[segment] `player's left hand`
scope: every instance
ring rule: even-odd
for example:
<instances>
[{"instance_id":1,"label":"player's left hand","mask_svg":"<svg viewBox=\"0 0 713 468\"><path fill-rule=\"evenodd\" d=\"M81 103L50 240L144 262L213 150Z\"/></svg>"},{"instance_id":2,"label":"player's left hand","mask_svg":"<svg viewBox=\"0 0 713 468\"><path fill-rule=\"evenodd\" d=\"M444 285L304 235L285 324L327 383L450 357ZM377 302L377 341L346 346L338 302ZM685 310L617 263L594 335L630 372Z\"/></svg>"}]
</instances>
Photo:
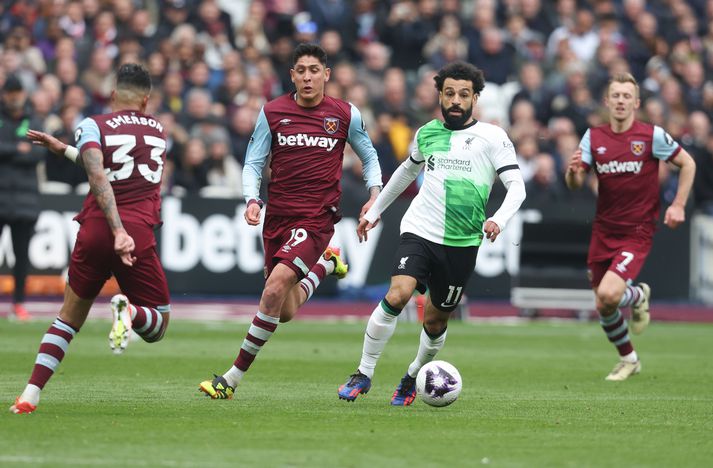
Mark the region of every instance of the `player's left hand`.
<instances>
[{"instance_id":1,"label":"player's left hand","mask_svg":"<svg viewBox=\"0 0 713 468\"><path fill-rule=\"evenodd\" d=\"M674 229L676 228L685 221L685 210L683 206L672 204L666 209L664 220L664 224L670 228Z\"/></svg>"},{"instance_id":2,"label":"player's left hand","mask_svg":"<svg viewBox=\"0 0 713 468\"><path fill-rule=\"evenodd\" d=\"M378 218L373 224L367 220L362 216L359 221L357 228L357 232L358 238L360 243L368 240L368 231L372 229L378 224L379 220Z\"/></svg>"},{"instance_id":3,"label":"player's left hand","mask_svg":"<svg viewBox=\"0 0 713 468\"><path fill-rule=\"evenodd\" d=\"M114 245L115 252L121 259L122 263L128 266L133 266L136 260L136 257L132 255L135 248L135 244L133 239L126 231L122 230L115 234Z\"/></svg>"},{"instance_id":4,"label":"player's left hand","mask_svg":"<svg viewBox=\"0 0 713 468\"><path fill-rule=\"evenodd\" d=\"M48 148L52 152L56 154L63 155L63 154L67 147L67 145L56 138L46 133L30 129L27 132L26 136L33 144L43 146Z\"/></svg>"},{"instance_id":5,"label":"player's left hand","mask_svg":"<svg viewBox=\"0 0 713 468\"><path fill-rule=\"evenodd\" d=\"M501 231L499 226L494 222L488 219L485 223L483 230L485 234L485 237L491 241L491 244L497 238Z\"/></svg>"}]
</instances>

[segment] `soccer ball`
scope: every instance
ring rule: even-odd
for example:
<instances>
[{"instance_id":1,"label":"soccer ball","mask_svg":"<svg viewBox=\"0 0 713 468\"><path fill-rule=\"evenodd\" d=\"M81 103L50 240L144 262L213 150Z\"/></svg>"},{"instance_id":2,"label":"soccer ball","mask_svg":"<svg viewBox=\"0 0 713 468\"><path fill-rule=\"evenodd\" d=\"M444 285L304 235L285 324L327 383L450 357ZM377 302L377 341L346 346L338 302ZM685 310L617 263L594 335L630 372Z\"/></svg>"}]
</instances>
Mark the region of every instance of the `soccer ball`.
<instances>
[{"instance_id":1,"label":"soccer ball","mask_svg":"<svg viewBox=\"0 0 713 468\"><path fill-rule=\"evenodd\" d=\"M433 361L424 365L419 371L416 378L416 385L417 393L424 402L431 406L440 407L449 405L455 401L461 392L462 386L462 382L461 377L457 369L449 363L444 361Z\"/></svg>"}]
</instances>

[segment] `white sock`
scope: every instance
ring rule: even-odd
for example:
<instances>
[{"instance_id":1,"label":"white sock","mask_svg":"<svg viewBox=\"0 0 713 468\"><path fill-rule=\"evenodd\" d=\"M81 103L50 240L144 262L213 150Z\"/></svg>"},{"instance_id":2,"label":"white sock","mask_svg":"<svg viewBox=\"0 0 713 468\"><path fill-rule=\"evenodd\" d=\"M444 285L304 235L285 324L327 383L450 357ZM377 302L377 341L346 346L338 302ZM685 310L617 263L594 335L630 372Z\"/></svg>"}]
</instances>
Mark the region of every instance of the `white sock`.
<instances>
[{"instance_id":1,"label":"white sock","mask_svg":"<svg viewBox=\"0 0 713 468\"><path fill-rule=\"evenodd\" d=\"M632 351L632 352L626 355L621 357L621 360L626 361L624 362L634 363L638 361L638 356L636 352L637 351Z\"/></svg>"},{"instance_id":2,"label":"white sock","mask_svg":"<svg viewBox=\"0 0 713 468\"><path fill-rule=\"evenodd\" d=\"M409 366L408 373L411 377L415 377L422 366L427 363L433 360L436 355L443 347L445 343L447 332L446 330L436 338L432 338L427 334L425 329L422 329L420 337L420 343L416 358Z\"/></svg>"},{"instance_id":3,"label":"white sock","mask_svg":"<svg viewBox=\"0 0 713 468\"><path fill-rule=\"evenodd\" d=\"M335 263L330 260L325 260L323 256L320 256L318 261L317 263L322 265L325 268L327 276L332 274L334 271L335 267Z\"/></svg>"},{"instance_id":4,"label":"white sock","mask_svg":"<svg viewBox=\"0 0 713 468\"><path fill-rule=\"evenodd\" d=\"M236 388L240 382L244 374L245 373L233 365L223 376L230 387Z\"/></svg>"},{"instance_id":5,"label":"white sock","mask_svg":"<svg viewBox=\"0 0 713 468\"><path fill-rule=\"evenodd\" d=\"M373 311L367 325L365 333L362 356L358 370L363 374L372 379L375 367L380 356L388 341L396 329L398 312L392 310L382 301Z\"/></svg>"},{"instance_id":6,"label":"white sock","mask_svg":"<svg viewBox=\"0 0 713 468\"><path fill-rule=\"evenodd\" d=\"M32 384L28 384L23 392L20 397L20 401L25 401L29 403L36 407L39 402L41 389L37 386Z\"/></svg>"}]
</instances>

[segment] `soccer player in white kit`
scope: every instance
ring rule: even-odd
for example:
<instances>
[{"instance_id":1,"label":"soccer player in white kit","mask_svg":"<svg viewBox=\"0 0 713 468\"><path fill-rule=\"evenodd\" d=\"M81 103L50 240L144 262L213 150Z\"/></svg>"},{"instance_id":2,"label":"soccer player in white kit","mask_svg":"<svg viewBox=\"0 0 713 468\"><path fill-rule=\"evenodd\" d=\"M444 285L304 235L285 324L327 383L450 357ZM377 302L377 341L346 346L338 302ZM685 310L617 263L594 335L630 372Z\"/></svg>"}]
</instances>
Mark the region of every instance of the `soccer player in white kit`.
<instances>
[{"instance_id":1,"label":"soccer player in white kit","mask_svg":"<svg viewBox=\"0 0 713 468\"><path fill-rule=\"evenodd\" d=\"M390 404L400 406L411 405L416 395L415 378L421 366L432 360L445 343L448 319L459 303L464 289L474 269L478 249L484 237L494 242L525 199L525 188L512 143L502 128L473 119L472 111L484 86L483 72L465 62L454 62L442 68L434 78L444 120L434 119L417 130L411 156L401 164L371 207L360 220L357 231L360 241L367 240L368 231L376 225L382 212L415 180L421 170L425 170L423 185L402 219L400 244L396 253L389 291L373 312L366 327L361 361L357 369L338 390L339 399L354 401L358 395L369 391L376 363L395 329L398 316L416 289L423 293L428 289L429 295L424 308L424 322L417 354L394 393ZM503 202L492 217L486 219L485 211L492 185L498 176L508 190Z\"/></svg>"}]
</instances>

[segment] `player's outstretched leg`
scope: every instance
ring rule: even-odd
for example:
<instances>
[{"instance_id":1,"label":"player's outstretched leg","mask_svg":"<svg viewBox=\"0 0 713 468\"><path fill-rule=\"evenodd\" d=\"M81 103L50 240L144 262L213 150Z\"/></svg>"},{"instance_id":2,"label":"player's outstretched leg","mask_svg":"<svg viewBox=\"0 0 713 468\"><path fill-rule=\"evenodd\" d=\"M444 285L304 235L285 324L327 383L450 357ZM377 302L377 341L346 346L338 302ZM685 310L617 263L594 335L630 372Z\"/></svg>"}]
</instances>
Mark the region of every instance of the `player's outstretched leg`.
<instances>
[{"instance_id":1,"label":"player's outstretched leg","mask_svg":"<svg viewBox=\"0 0 713 468\"><path fill-rule=\"evenodd\" d=\"M650 305L651 287L646 283L640 283L636 286L640 288L643 294L639 304L633 305L631 309L632 313L631 318L631 331L635 334L641 334L647 327L650 321L650 315L649 311Z\"/></svg>"},{"instance_id":2,"label":"player's outstretched leg","mask_svg":"<svg viewBox=\"0 0 713 468\"><path fill-rule=\"evenodd\" d=\"M354 401L360 393L366 395L369 391L371 387L371 379L358 370L349 377L346 382L339 387L338 392L339 398L349 401Z\"/></svg>"},{"instance_id":3,"label":"player's outstretched leg","mask_svg":"<svg viewBox=\"0 0 713 468\"><path fill-rule=\"evenodd\" d=\"M79 330L66 323L58 317L51 325L43 337L41 341L32 374L22 394L16 398L15 403L9 408L10 412L17 414L25 414L34 412L37 408L40 398L40 393L58 367L65 355L71 342Z\"/></svg>"},{"instance_id":4,"label":"player's outstretched leg","mask_svg":"<svg viewBox=\"0 0 713 468\"><path fill-rule=\"evenodd\" d=\"M416 378L410 376L407 372L401 380L394 393L391 400L391 405L398 406L410 406L416 397Z\"/></svg>"},{"instance_id":5,"label":"player's outstretched leg","mask_svg":"<svg viewBox=\"0 0 713 468\"><path fill-rule=\"evenodd\" d=\"M212 381L205 380L199 384L199 390L208 396L213 399L232 399L235 390L263 346L270 338L276 330L280 319L276 317L269 316L258 311L249 328L238 355L234 362L232 367L225 372L222 376L215 375Z\"/></svg>"},{"instance_id":6,"label":"player's outstretched leg","mask_svg":"<svg viewBox=\"0 0 713 468\"><path fill-rule=\"evenodd\" d=\"M124 352L128 344L132 326L129 300L125 295L121 294L114 295L110 302L110 307L112 314L113 321L109 336L109 345L114 354L120 354Z\"/></svg>"}]
</instances>

